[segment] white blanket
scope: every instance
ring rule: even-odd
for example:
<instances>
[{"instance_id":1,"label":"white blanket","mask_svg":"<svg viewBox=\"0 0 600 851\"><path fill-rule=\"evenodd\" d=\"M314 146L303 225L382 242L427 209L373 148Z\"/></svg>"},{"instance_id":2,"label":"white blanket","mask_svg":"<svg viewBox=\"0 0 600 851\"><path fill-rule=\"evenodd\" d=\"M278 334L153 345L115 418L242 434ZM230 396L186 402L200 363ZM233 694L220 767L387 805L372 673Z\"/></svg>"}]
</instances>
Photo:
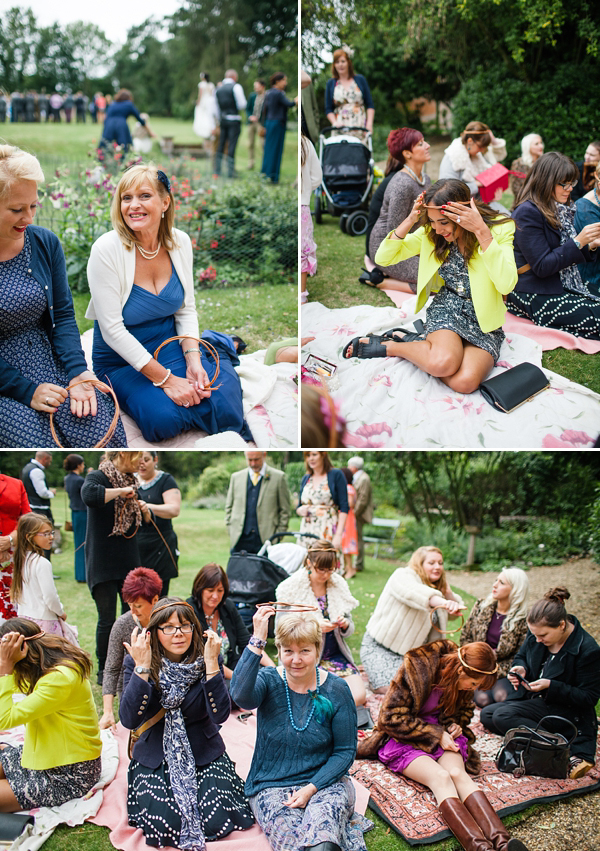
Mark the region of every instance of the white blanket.
<instances>
[{"instance_id":1,"label":"white blanket","mask_svg":"<svg viewBox=\"0 0 600 851\"><path fill-rule=\"evenodd\" d=\"M600 431L600 396L592 391L546 369L552 387L508 415L495 410L478 392L463 396L401 358L343 359L342 348L354 337L368 333L380 333L395 326L409 327L416 317L425 319L425 308L418 314L414 313L416 296L404 302L401 308L378 308L367 305L331 310L318 303L308 303L302 307L302 336L314 335L315 339L305 349L338 364L339 387L331 391L347 423L346 446L370 448L579 448L592 446ZM503 344L499 361L492 375L525 361L541 366L542 347L524 336L508 334Z\"/></svg>"}]
</instances>

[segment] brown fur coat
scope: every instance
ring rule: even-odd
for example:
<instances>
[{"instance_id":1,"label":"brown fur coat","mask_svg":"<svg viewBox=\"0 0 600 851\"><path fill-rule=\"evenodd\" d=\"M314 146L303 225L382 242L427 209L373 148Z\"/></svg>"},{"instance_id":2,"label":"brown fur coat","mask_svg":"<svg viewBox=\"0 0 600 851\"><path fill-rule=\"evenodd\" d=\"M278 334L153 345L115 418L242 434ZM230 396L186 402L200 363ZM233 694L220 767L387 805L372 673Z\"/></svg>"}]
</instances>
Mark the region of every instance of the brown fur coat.
<instances>
[{"instance_id":1,"label":"brown fur coat","mask_svg":"<svg viewBox=\"0 0 600 851\"><path fill-rule=\"evenodd\" d=\"M447 640L440 640L411 650L405 654L403 662L391 683L385 696L373 734L359 742L357 758L377 758L378 750L391 738L402 743L409 743L430 754L440 743L442 734L453 723L458 723L468 741L468 756L466 768L469 773L477 775L480 765L480 755L472 748L476 737L468 725L472 719L474 706L471 692L459 692L459 703L452 716L440 715L440 725L426 723L419 716L419 712L435 685L442 656L457 650L456 644Z\"/></svg>"}]
</instances>

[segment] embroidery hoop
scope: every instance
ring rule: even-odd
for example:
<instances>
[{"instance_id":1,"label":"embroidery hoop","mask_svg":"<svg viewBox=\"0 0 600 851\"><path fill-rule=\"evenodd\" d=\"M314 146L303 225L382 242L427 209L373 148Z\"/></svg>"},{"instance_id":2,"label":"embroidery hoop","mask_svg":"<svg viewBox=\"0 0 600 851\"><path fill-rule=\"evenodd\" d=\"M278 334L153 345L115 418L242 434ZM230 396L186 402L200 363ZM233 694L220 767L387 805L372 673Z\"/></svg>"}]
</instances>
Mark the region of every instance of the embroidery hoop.
<instances>
[{"instance_id":1,"label":"embroidery hoop","mask_svg":"<svg viewBox=\"0 0 600 851\"><path fill-rule=\"evenodd\" d=\"M443 630L438 627L433 621L433 616L434 612L438 609L443 609L447 611L445 606L440 605L433 608L430 613L430 619L432 627L443 635L447 635L455 632L459 629L463 629L465 622L464 614L460 612L458 614L462 621L459 627L449 630Z\"/></svg>"},{"instance_id":2,"label":"embroidery hoop","mask_svg":"<svg viewBox=\"0 0 600 851\"><path fill-rule=\"evenodd\" d=\"M178 335L169 338L162 342L154 352L153 356L156 361L158 358L158 354L163 347L174 341L189 339L197 340L198 344L203 346L207 349L208 353L212 355L215 361L216 366L214 375L211 381L206 385L205 389L209 388L213 390L217 390L222 386L221 384L214 386L215 382L218 377L220 370L220 361L218 353L212 344L202 339L189 335Z\"/></svg>"},{"instance_id":3,"label":"embroidery hoop","mask_svg":"<svg viewBox=\"0 0 600 851\"><path fill-rule=\"evenodd\" d=\"M313 604L291 603L280 601L276 601L257 604L257 609L262 607L269 606L273 607L276 613L305 613L318 610L318 606Z\"/></svg>"},{"instance_id":4,"label":"embroidery hoop","mask_svg":"<svg viewBox=\"0 0 600 851\"><path fill-rule=\"evenodd\" d=\"M86 379L72 384L67 388L67 392L72 388L82 384L87 383L98 387L101 392L109 393L114 400L115 410L112 420L105 435L93 448L104 448L113 436L117 426L120 414L120 407L115 393L110 385L97 379ZM58 438L54 424L54 412L49 413L49 423L52 436L55 443L59 448L65 448L61 443Z\"/></svg>"}]
</instances>

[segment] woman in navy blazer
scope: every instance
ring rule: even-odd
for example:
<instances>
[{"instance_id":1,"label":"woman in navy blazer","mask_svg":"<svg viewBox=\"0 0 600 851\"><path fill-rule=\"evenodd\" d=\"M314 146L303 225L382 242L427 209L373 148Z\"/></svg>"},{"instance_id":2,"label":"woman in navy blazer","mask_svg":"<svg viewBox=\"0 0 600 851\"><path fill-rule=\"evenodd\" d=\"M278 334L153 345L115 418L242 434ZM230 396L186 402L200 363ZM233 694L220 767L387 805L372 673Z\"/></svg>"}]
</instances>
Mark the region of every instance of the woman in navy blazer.
<instances>
[{"instance_id":1,"label":"woman in navy blazer","mask_svg":"<svg viewBox=\"0 0 600 851\"><path fill-rule=\"evenodd\" d=\"M204 843L250 827L254 820L243 792L243 784L225 750L218 728L230 715L230 703L219 655L221 641L211 629L205 632L205 644L192 606L178 598L163 598L154 605L147 629L133 631L124 668L124 686L119 709L121 723L128 729L141 728L128 771L128 824L142 829L150 846L203 847Z\"/></svg>"},{"instance_id":2,"label":"woman in navy blazer","mask_svg":"<svg viewBox=\"0 0 600 851\"><path fill-rule=\"evenodd\" d=\"M577 264L594 260L599 256L596 250L600 244L600 223L586 225L578 234L574 225L575 206L570 201L571 192L577 181L577 167L571 159L557 152L549 152L538 158L525 179L513 217L517 225L514 240L515 261L519 272L519 279L515 290L507 296L507 309L514 314L530 319L537 325L554 327L589 339L600 339L600 301L597 288L591 287L582 281Z\"/></svg>"},{"instance_id":3,"label":"woman in navy blazer","mask_svg":"<svg viewBox=\"0 0 600 851\"><path fill-rule=\"evenodd\" d=\"M58 238L50 231L32 224L37 207L37 183L45 179L38 160L30 154L10 145L0 145L0 284L2 288L2 311L0 317L0 445L4 447L52 446L54 442L49 425L49 413L55 414L55 425L63 443L69 446L94 446L106 433L114 413L112 401L103 394L97 394L92 385L78 383L96 377L88 370L75 318L72 296L68 285L65 258ZM120 421L110 445L125 446L127 441ZM69 396L70 404L62 405Z\"/></svg>"},{"instance_id":4,"label":"woman in navy blazer","mask_svg":"<svg viewBox=\"0 0 600 851\"><path fill-rule=\"evenodd\" d=\"M322 540L330 540L339 551L349 509L346 478L341 470L333 467L328 453L320 451L305 451L304 455L307 472L301 481L298 506L295 512L302 518L300 532L310 534ZM304 540L309 544L315 538L308 538Z\"/></svg>"}]
</instances>

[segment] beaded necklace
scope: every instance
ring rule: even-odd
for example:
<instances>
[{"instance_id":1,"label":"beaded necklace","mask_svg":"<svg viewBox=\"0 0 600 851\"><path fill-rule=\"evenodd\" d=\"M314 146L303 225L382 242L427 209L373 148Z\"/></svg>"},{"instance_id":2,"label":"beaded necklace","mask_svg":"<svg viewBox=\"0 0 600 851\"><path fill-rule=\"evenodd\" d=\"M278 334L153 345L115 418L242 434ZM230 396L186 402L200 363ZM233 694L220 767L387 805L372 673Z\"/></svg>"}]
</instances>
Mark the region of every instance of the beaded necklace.
<instances>
[{"instance_id":1,"label":"beaded necklace","mask_svg":"<svg viewBox=\"0 0 600 851\"><path fill-rule=\"evenodd\" d=\"M303 727L299 727L295 724L292 712L290 697L285 668L283 669L283 679L285 687L287 705L290 722L293 729L298 732L303 732L307 729L315 711L315 702L313 699L313 704L307 720ZM319 670L317 666L316 671L316 695L319 695L320 691L320 679Z\"/></svg>"},{"instance_id":2,"label":"beaded necklace","mask_svg":"<svg viewBox=\"0 0 600 851\"><path fill-rule=\"evenodd\" d=\"M598 205L599 207L600 205L600 200L598 196L597 189L597 187L594 187L593 193L594 191L594 196Z\"/></svg>"},{"instance_id":3,"label":"beaded necklace","mask_svg":"<svg viewBox=\"0 0 600 851\"><path fill-rule=\"evenodd\" d=\"M406 164L405 164L403 168L407 171L420 186L424 186L425 184L425 177L419 178L413 170Z\"/></svg>"}]
</instances>

